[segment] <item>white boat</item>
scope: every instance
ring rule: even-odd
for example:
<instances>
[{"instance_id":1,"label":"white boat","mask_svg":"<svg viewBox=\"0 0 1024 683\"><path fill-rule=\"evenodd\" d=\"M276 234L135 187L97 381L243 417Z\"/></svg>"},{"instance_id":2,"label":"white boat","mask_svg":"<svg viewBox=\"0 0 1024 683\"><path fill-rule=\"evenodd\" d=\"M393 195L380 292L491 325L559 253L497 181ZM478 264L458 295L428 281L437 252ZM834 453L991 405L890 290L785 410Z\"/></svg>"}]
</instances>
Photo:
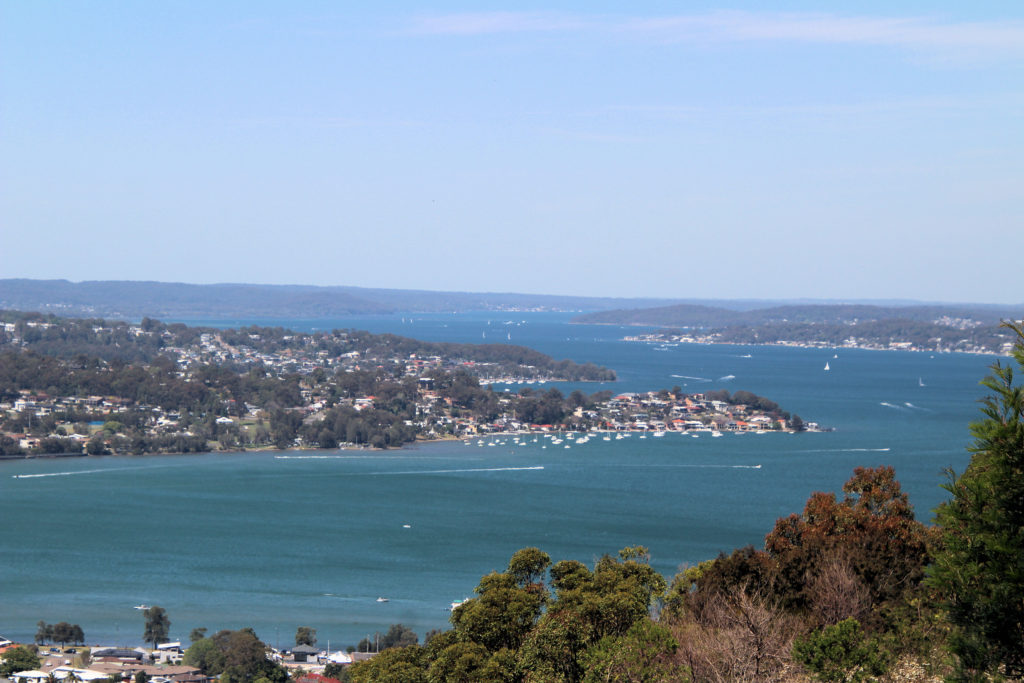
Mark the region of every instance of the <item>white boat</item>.
<instances>
[{"instance_id":1,"label":"white boat","mask_svg":"<svg viewBox=\"0 0 1024 683\"><path fill-rule=\"evenodd\" d=\"M830 369L829 363L827 361L824 367L825 372L826 371L829 371Z\"/></svg>"},{"instance_id":2,"label":"white boat","mask_svg":"<svg viewBox=\"0 0 1024 683\"><path fill-rule=\"evenodd\" d=\"M134 605L134 609L141 610L147 610L151 607L144 604L140 604L135 606Z\"/></svg>"},{"instance_id":3,"label":"white boat","mask_svg":"<svg viewBox=\"0 0 1024 683\"><path fill-rule=\"evenodd\" d=\"M659 430L660 431L655 431L653 434L654 437L664 437L666 433L667 432L663 431Z\"/></svg>"},{"instance_id":4,"label":"white boat","mask_svg":"<svg viewBox=\"0 0 1024 683\"><path fill-rule=\"evenodd\" d=\"M712 438L713 437L721 437L723 434L719 431L714 429L711 433Z\"/></svg>"},{"instance_id":5,"label":"white boat","mask_svg":"<svg viewBox=\"0 0 1024 683\"><path fill-rule=\"evenodd\" d=\"M376 602L380 603L384 603L389 602L389 599L384 597L377 597Z\"/></svg>"}]
</instances>

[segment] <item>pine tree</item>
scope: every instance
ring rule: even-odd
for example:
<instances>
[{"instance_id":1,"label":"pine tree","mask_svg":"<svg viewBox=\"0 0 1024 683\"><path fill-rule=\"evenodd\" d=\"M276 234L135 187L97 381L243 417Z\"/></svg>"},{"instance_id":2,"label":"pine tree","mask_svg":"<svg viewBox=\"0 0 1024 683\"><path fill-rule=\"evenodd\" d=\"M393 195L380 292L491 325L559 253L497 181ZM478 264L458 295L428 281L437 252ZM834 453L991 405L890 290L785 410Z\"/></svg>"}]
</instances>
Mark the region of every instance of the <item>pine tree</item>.
<instances>
[{"instance_id":1,"label":"pine tree","mask_svg":"<svg viewBox=\"0 0 1024 683\"><path fill-rule=\"evenodd\" d=\"M958 478L949 470L949 482L945 487L953 498L936 509L936 520L941 529L941 542L935 554L929 581L940 593L952 627L950 646L959 659L955 681L982 681L986 674L1000 674L1012 678L1024 677L1024 387L1014 385L1014 365L1024 373L1024 331L1020 324L1006 324L1018 336L1012 352L1013 364L995 363L989 376L981 383L993 393L983 400L983 419L970 425L974 440L970 465Z\"/></svg>"}]
</instances>

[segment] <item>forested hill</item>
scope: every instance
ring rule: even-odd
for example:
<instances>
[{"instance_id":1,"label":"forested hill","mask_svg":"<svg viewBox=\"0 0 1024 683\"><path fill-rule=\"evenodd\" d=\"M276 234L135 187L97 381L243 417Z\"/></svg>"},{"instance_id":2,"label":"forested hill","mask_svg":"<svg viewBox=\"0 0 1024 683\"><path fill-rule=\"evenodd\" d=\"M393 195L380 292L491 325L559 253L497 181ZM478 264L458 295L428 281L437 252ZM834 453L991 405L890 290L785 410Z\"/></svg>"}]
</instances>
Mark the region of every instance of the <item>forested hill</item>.
<instances>
[{"instance_id":1,"label":"forested hill","mask_svg":"<svg viewBox=\"0 0 1024 683\"><path fill-rule=\"evenodd\" d=\"M925 305L885 306L854 304L823 304L775 306L741 311L728 308L689 304L680 304L642 309L618 309L582 314L572 319L576 323L634 325L706 329L730 326L753 326L786 323L829 324L850 324L895 319L969 327L979 325L997 325L1001 320L1024 318L1024 305L1012 306L999 306L978 304L964 305Z\"/></svg>"},{"instance_id":2,"label":"forested hill","mask_svg":"<svg viewBox=\"0 0 1024 683\"><path fill-rule=\"evenodd\" d=\"M223 329L162 322L146 317L138 324L100 319L65 318L50 314L0 310L0 352L14 349L70 360L84 356L104 361L152 363L162 356L177 361L202 359L220 364L275 363L292 370L322 359L358 358L392 362L418 358L421 363L434 362L462 366L474 374L489 377L554 378L577 381L615 381L616 375L612 370L589 363L579 364L569 360L558 360L529 348L511 344L471 344L423 341L391 334L377 334L356 330L335 330L330 332L300 333L280 327L250 327Z\"/></svg>"},{"instance_id":3,"label":"forested hill","mask_svg":"<svg viewBox=\"0 0 1024 683\"><path fill-rule=\"evenodd\" d=\"M113 281L72 282L63 280L0 279L0 309L33 310L73 316L92 316L136 320L146 316L166 319L241 318L326 318L357 314L381 314L399 312L455 312L475 310L539 310L568 311L613 308L648 307L678 301L667 299L628 299L499 293L444 292L338 286L324 287L301 285L215 284Z\"/></svg>"}]
</instances>

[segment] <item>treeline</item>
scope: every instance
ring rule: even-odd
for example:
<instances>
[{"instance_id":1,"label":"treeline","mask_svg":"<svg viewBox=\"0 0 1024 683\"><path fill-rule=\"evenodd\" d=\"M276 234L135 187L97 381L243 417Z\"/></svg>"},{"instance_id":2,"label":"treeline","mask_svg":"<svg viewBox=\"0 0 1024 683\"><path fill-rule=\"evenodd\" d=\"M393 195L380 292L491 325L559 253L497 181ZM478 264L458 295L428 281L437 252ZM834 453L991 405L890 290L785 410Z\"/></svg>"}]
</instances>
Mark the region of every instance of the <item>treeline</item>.
<instances>
[{"instance_id":1,"label":"treeline","mask_svg":"<svg viewBox=\"0 0 1024 683\"><path fill-rule=\"evenodd\" d=\"M356 330L336 330L329 332L301 333L281 327L250 326L232 329L187 326L180 323L168 324L146 317L137 326L121 321L64 318L53 315L14 311L0 311L0 321L16 326L12 332L0 329L0 347L19 340L19 347L44 355L70 360L83 357L107 361L155 363L162 357L168 357L168 350L195 347L205 335L215 335L230 346L247 348L259 353L274 354L290 351L311 355L321 351L335 359L355 351L365 358L391 362L411 357L439 357L448 361L467 361L489 365L487 371L492 375L546 376L573 381L615 381L615 371L588 363L578 364L570 360L558 361L545 354L523 346L508 344L468 344L423 341L391 334L377 334ZM142 329L143 334L137 334L132 328Z\"/></svg>"},{"instance_id":2,"label":"treeline","mask_svg":"<svg viewBox=\"0 0 1024 683\"><path fill-rule=\"evenodd\" d=\"M40 645L48 643L60 643L63 648L67 643L80 644L84 644L85 640L83 629L77 624L71 624L67 622L60 622L56 624L48 624L44 621L39 621L37 625L37 631L34 638L36 644Z\"/></svg>"}]
</instances>

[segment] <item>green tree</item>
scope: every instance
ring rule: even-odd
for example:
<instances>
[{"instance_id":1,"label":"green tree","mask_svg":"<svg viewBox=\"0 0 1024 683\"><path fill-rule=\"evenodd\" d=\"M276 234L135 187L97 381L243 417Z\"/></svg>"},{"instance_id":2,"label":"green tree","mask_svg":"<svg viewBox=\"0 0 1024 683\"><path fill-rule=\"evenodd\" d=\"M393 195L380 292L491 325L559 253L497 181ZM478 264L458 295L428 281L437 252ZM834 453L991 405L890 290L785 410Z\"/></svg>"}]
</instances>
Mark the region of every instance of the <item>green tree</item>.
<instances>
[{"instance_id":1,"label":"green tree","mask_svg":"<svg viewBox=\"0 0 1024 683\"><path fill-rule=\"evenodd\" d=\"M857 620L849 618L796 640L793 649L793 658L815 675L818 680L832 683L857 682L871 680L885 672L888 664L886 654L877 641L864 634Z\"/></svg>"},{"instance_id":2,"label":"green tree","mask_svg":"<svg viewBox=\"0 0 1024 683\"><path fill-rule=\"evenodd\" d=\"M381 650L399 647L405 647L418 644L418 637L416 633L402 624L394 624L389 627L389 629L380 640L379 646Z\"/></svg>"},{"instance_id":3,"label":"green tree","mask_svg":"<svg viewBox=\"0 0 1024 683\"><path fill-rule=\"evenodd\" d=\"M665 579L647 564L649 555L646 548L638 546L620 550L620 560L606 555L599 560L592 571L578 561L557 562L550 570L551 584L555 591L555 600L547 602L547 611L527 636L518 653L519 666L546 681L581 681L587 670L586 655L589 649L604 638L615 639L625 635L635 624L648 619L651 607L664 593L666 585ZM609 650L617 647L609 641L605 644Z\"/></svg>"},{"instance_id":4,"label":"green tree","mask_svg":"<svg viewBox=\"0 0 1024 683\"><path fill-rule=\"evenodd\" d=\"M193 642L184 654L183 663L187 665L199 668L204 675L209 676L219 675L223 671L224 665L224 653L211 638L202 638Z\"/></svg>"},{"instance_id":5,"label":"green tree","mask_svg":"<svg viewBox=\"0 0 1024 683\"><path fill-rule=\"evenodd\" d=\"M45 623L45 621L40 620L37 624L37 631L35 635L35 643L40 645L53 640L53 626Z\"/></svg>"},{"instance_id":6,"label":"green tree","mask_svg":"<svg viewBox=\"0 0 1024 683\"><path fill-rule=\"evenodd\" d=\"M317 641L316 634L316 629L306 626L299 626L295 635L295 646L302 645L315 646Z\"/></svg>"},{"instance_id":7,"label":"green tree","mask_svg":"<svg viewBox=\"0 0 1024 683\"><path fill-rule=\"evenodd\" d=\"M585 656L586 675L583 679L585 683L676 683L689 680L685 667L674 661L673 656L679 645L668 629L644 618L634 624L624 636L604 638L591 648Z\"/></svg>"},{"instance_id":8,"label":"green tree","mask_svg":"<svg viewBox=\"0 0 1024 683\"><path fill-rule=\"evenodd\" d=\"M143 638L144 642L152 643L154 648L161 643L167 642L170 624L170 620L163 608L158 606L153 606L144 611L145 624Z\"/></svg>"},{"instance_id":9,"label":"green tree","mask_svg":"<svg viewBox=\"0 0 1024 683\"><path fill-rule=\"evenodd\" d=\"M451 621L460 637L482 645L492 652L505 648L516 650L533 627L541 613L546 597L542 591L519 586L513 576L507 573L492 572L482 578L476 590L477 597L465 602L453 611Z\"/></svg>"},{"instance_id":10,"label":"green tree","mask_svg":"<svg viewBox=\"0 0 1024 683\"><path fill-rule=\"evenodd\" d=\"M263 676L273 683L282 683L287 680L288 676L284 668L266 658L267 646L259 639L250 627L234 631L221 631L212 638L221 649L224 655L224 669L221 676L222 683L239 683L252 681Z\"/></svg>"},{"instance_id":11,"label":"green tree","mask_svg":"<svg viewBox=\"0 0 1024 683\"><path fill-rule=\"evenodd\" d=\"M551 565L551 560L549 555L535 547L529 547L517 551L509 561L508 572L521 587L539 583L544 574Z\"/></svg>"},{"instance_id":12,"label":"green tree","mask_svg":"<svg viewBox=\"0 0 1024 683\"><path fill-rule=\"evenodd\" d=\"M31 650L27 647L23 646L16 646L3 653L0 657L0 676L6 677L18 672L37 669L40 665L40 658Z\"/></svg>"},{"instance_id":13,"label":"green tree","mask_svg":"<svg viewBox=\"0 0 1024 683\"><path fill-rule=\"evenodd\" d=\"M150 677L148 675L145 671L138 671L134 677L134 683L148 683Z\"/></svg>"},{"instance_id":14,"label":"green tree","mask_svg":"<svg viewBox=\"0 0 1024 683\"><path fill-rule=\"evenodd\" d=\"M250 627L234 631L222 630L210 637L195 641L187 650L183 660L186 665L198 667L206 676L220 676L222 683L239 683L264 678L274 683L284 683L287 679L287 673L284 668L266 658L267 647L256 635Z\"/></svg>"},{"instance_id":15,"label":"green tree","mask_svg":"<svg viewBox=\"0 0 1024 683\"><path fill-rule=\"evenodd\" d=\"M418 646L394 648L385 651L364 662L359 662L351 665L350 670L352 683L428 683L426 653L425 649Z\"/></svg>"},{"instance_id":16,"label":"green tree","mask_svg":"<svg viewBox=\"0 0 1024 683\"><path fill-rule=\"evenodd\" d=\"M939 592L953 629L949 643L959 662L955 680L979 680L986 674L1000 672L1011 678L1024 678L1024 532L1024 425L1024 387L1014 384L1014 365L1024 373L1024 329L1018 324L1006 324L1016 335L1011 364L996 362L982 384L992 392L982 403L983 419L972 424L971 462L959 478L949 469L949 483L944 486L953 496L935 510L942 538L930 569L929 582Z\"/></svg>"},{"instance_id":17,"label":"green tree","mask_svg":"<svg viewBox=\"0 0 1024 683\"><path fill-rule=\"evenodd\" d=\"M329 679L333 679L342 683L346 683L352 679L346 665L337 663L329 663L324 667L323 676Z\"/></svg>"},{"instance_id":18,"label":"green tree","mask_svg":"<svg viewBox=\"0 0 1024 683\"><path fill-rule=\"evenodd\" d=\"M198 627L191 630L190 635L190 643L194 643L205 638L207 631L206 627Z\"/></svg>"},{"instance_id":19,"label":"green tree","mask_svg":"<svg viewBox=\"0 0 1024 683\"><path fill-rule=\"evenodd\" d=\"M81 630L80 628L76 632L76 626L66 622L59 622L53 626L52 635L52 639L63 647L69 642L77 642L76 637Z\"/></svg>"}]
</instances>

